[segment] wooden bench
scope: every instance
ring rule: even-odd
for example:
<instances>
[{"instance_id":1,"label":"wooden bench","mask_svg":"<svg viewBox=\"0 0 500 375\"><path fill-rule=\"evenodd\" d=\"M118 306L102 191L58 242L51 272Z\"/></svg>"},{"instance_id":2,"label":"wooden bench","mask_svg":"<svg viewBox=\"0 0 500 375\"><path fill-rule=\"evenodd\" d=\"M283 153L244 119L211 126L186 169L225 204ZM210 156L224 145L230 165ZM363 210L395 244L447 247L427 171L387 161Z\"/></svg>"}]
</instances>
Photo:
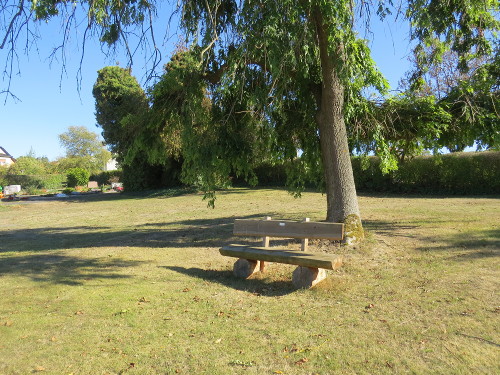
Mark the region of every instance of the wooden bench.
<instances>
[{"instance_id":1,"label":"wooden bench","mask_svg":"<svg viewBox=\"0 0 500 375\"><path fill-rule=\"evenodd\" d=\"M292 283L299 288L310 288L326 277L326 269L334 270L340 267L342 263L342 258L333 254L307 253L308 239L343 240L344 224L335 223L311 222L306 218L303 222L274 220L267 216L265 220L251 220L247 219L235 220L233 234L240 236L254 236L263 237L261 246L256 246L233 244L223 247L219 250L222 255L239 258L235 263L233 269L236 276L246 278L259 271L264 272L265 268L265 262L273 262L297 265L297 269L293 272ZM269 237L290 238L302 239L302 251L274 248L269 248Z\"/></svg>"}]
</instances>

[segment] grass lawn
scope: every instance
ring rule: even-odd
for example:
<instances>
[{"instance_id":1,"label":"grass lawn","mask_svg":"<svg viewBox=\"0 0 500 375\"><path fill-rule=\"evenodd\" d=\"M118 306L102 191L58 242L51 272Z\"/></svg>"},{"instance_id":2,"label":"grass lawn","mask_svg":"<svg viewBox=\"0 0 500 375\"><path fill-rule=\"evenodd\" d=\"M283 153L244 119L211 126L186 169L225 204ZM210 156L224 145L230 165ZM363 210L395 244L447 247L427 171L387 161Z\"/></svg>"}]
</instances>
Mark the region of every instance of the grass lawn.
<instances>
[{"instance_id":1,"label":"grass lawn","mask_svg":"<svg viewBox=\"0 0 500 375\"><path fill-rule=\"evenodd\" d=\"M291 283L292 265L270 264L267 272L248 280L237 280L231 273L233 258L222 257L217 249L227 243L252 241L231 236L234 218L257 218L270 215L276 218L322 220L325 216L325 196L310 192L295 200L284 191L235 189L219 194L215 211L206 207L199 194L160 194L145 196L110 194L64 200L0 203L0 374L11 374L463 374L491 374L500 373L500 261L500 198L429 198L390 196L360 196L360 203L368 240L354 247L341 247L321 241L311 241L311 250L344 254L344 265L312 290L294 290ZM290 240L291 248L300 244Z\"/></svg>"}]
</instances>

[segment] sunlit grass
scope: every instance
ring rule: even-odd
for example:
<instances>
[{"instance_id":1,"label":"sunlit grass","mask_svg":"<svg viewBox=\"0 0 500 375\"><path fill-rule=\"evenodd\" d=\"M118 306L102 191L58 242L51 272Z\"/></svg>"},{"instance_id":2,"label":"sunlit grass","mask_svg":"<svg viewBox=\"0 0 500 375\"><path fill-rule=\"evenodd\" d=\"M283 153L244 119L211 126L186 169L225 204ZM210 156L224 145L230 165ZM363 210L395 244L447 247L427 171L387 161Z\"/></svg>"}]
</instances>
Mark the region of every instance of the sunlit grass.
<instances>
[{"instance_id":1,"label":"sunlit grass","mask_svg":"<svg viewBox=\"0 0 500 375\"><path fill-rule=\"evenodd\" d=\"M231 237L234 218L272 216L278 218L322 220L325 215L325 198L321 194L307 193L297 201L281 190L238 190L220 193L215 210L207 209L199 194L157 193L145 196L105 195L68 201L50 201L1 203L0 208L0 374L27 374L33 372L52 374L178 374L372 374L377 373L490 374L498 372L500 306L499 299L500 199L490 198L359 197L368 237L366 243L348 249L313 240L311 250L343 253L346 264L313 290L294 290L291 283L292 265L270 264L268 272L249 280L234 279L231 270L233 259L220 256L217 248L232 241L248 241Z\"/></svg>"}]
</instances>

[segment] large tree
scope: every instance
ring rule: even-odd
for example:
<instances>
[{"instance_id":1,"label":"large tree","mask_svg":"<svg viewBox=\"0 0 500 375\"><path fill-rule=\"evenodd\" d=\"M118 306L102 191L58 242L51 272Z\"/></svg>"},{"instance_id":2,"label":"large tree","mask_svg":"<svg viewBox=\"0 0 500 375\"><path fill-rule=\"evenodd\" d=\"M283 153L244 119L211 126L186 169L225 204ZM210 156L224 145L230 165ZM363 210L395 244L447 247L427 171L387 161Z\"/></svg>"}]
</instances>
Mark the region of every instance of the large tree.
<instances>
[{"instance_id":1,"label":"large tree","mask_svg":"<svg viewBox=\"0 0 500 375\"><path fill-rule=\"evenodd\" d=\"M98 173L104 170L104 166L111 159L111 153L104 147L103 143L99 138L98 134L90 131L85 126L70 126L67 131L59 135L60 144L66 149L66 158L63 160L59 160L59 163L65 166L65 169L78 167L86 170L91 173Z\"/></svg>"},{"instance_id":2,"label":"large tree","mask_svg":"<svg viewBox=\"0 0 500 375\"><path fill-rule=\"evenodd\" d=\"M96 107L96 119L97 123L102 129L102 135L111 151L117 155L120 162L124 162L128 151L133 143L140 130L141 125L140 118L145 115L148 109L148 101L144 91L137 81L131 74L130 70L122 68L118 66L108 66L98 71L98 76L93 88L93 95L95 99Z\"/></svg>"},{"instance_id":3,"label":"large tree","mask_svg":"<svg viewBox=\"0 0 500 375\"><path fill-rule=\"evenodd\" d=\"M161 129L157 128L148 103L149 99L135 78L131 75L131 71L117 66L108 66L98 71L98 76L93 88L93 93L95 100L97 125L103 129L102 134L108 146L115 155L123 170L123 182L127 190L139 190L175 186L179 184L180 167L178 154L170 147L171 143L161 133Z\"/></svg>"},{"instance_id":4,"label":"large tree","mask_svg":"<svg viewBox=\"0 0 500 375\"><path fill-rule=\"evenodd\" d=\"M327 199L327 220L347 222L347 237L360 237L361 223L349 155L347 125L362 103L362 89L370 85L383 90L384 83L374 66L365 43L357 37L358 13L373 10L383 16L392 5L392 1L361 1L356 6L352 0L284 0L280 1L186 0L181 2L183 24L193 43L199 46L199 66L205 78L217 86L209 89L209 94L218 102L216 107L233 111L221 111L227 120L244 117L240 113L250 113L261 120L262 135L275 134L283 137L288 134L291 141L273 144L278 147L293 144L297 147L285 147L288 153L300 149L308 160L319 159L323 169ZM424 47L438 42L449 47L460 55L460 67L465 70L471 56L489 53L500 22L494 17L499 8L497 0L409 0L401 7L407 20L411 23L411 38L417 41L417 67L411 80L417 85L429 64L440 55L440 49L429 57ZM80 3L88 16L88 30L97 30L103 42L114 43L126 36L127 26L148 25L153 12L153 5L150 1L124 2L111 0L106 2L85 1ZM7 15L2 22L4 33L0 47L16 42L20 30L32 20L48 20L63 13L72 16L76 7L73 2L45 0L35 2L2 0L2 13ZM286 127L294 125L289 131L266 132L266 127ZM228 103L226 98L235 98L247 108ZM209 168L217 167L217 163L212 163Z\"/></svg>"}]
</instances>

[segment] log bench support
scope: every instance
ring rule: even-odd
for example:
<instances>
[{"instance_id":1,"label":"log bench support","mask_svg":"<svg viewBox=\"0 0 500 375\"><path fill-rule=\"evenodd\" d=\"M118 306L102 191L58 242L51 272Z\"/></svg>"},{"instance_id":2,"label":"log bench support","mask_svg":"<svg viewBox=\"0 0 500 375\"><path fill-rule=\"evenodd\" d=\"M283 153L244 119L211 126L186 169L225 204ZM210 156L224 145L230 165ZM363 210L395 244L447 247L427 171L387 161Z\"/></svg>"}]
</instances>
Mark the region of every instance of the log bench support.
<instances>
[{"instance_id":1,"label":"log bench support","mask_svg":"<svg viewBox=\"0 0 500 375\"><path fill-rule=\"evenodd\" d=\"M310 288L326 278L327 274L325 269L319 268L315 268L298 266L293 272L292 277L292 282L295 287L300 288Z\"/></svg>"},{"instance_id":2,"label":"log bench support","mask_svg":"<svg viewBox=\"0 0 500 375\"><path fill-rule=\"evenodd\" d=\"M342 263L341 257L330 254L312 253L306 251L309 238L319 238L335 240L341 240L343 236L343 224L331 223L320 223L310 222L308 218L302 222L280 221L273 220L268 216L263 220L235 220L234 234L244 236L262 236L261 248L245 245L233 244L220 248L221 255L239 258L234 264L233 271L236 276L245 279L258 272L264 272L266 262L273 262L297 265L292 276L292 282L296 288L310 288L326 278L326 269L335 269L340 267ZM302 251L296 251L285 249L269 249L269 237L296 238L302 239Z\"/></svg>"}]
</instances>

